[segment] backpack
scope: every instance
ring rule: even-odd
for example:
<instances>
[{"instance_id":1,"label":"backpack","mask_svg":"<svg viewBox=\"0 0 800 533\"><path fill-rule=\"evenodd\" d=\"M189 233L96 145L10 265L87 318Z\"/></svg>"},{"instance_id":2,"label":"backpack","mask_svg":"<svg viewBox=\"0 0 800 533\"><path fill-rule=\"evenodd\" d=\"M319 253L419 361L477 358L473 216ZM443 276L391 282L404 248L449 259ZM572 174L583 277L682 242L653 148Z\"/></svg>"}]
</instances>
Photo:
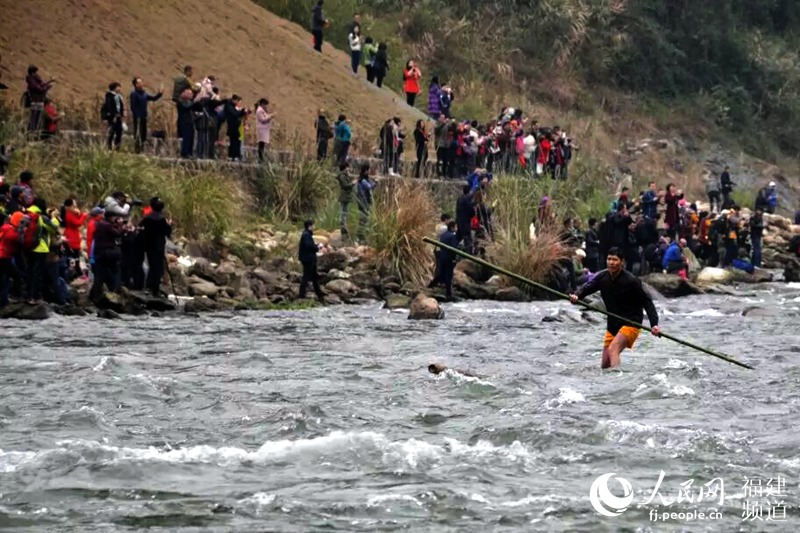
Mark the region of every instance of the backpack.
<instances>
[{"instance_id":1,"label":"backpack","mask_svg":"<svg viewBox=\"0 0 800 533\"><path fill-rule=\"evenodd\" d=\"M100 112L100 118L105 121L109 120L111 118L111 114L110 110L108 106L108 101L104 100L103 104L101 105Z\"/></svg>"},{"instance_id":2,"label":"backpack","mask_svg":"<svg viewBox=\"0 0 800 533\"><path fill-rule=\"evenodd\" d=\"M38 245L40 233L39 228L39 213L28 212L23 220L27 221L24 225L20 224L20 229L22 233L22 242L24 250L29 251L34 249Z\"/></svg>"},{"instance_id":3,"label":"backpack","mask_svg":"<svg viewBox=\"0 0 800 533\"><path fill-rule=\"evenodd\" d=\"M470 229L472 230L476 230L480 229L481 226L479 216L478 208L477 205L474 209L474 213L472 219L471 217L470 225Z\"/></svg>"}]
</instances>

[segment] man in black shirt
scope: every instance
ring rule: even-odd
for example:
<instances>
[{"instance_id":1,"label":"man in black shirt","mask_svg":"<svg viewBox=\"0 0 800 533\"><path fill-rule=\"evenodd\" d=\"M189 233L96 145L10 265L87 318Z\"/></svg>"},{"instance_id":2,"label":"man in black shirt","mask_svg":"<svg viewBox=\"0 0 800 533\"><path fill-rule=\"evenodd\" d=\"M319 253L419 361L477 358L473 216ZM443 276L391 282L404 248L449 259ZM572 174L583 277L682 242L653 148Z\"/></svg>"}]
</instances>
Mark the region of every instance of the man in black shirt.
<instances>
[{"instance_id":1,"label":"man in black shirt","mask_svg":"<svg viewBox=\"0 0 800 533\"><path fill-rule=\"evenodd\" d=\"M623 252L615 247L609 250L607 257L607 269L600 272L576 294L570 296L571 303L576 303L587 296L600 291L604 303L608 311L639 325L643 319L643 308L646 312L651 326L650 330L653 335L659 336L658 315L652 300L645 291L640 280L624 268ZM625 321L608 316L601 366L602 369L619 366L621 352L626 348L632 348L641 330Z\"/></svg>"},{"instance_id":2,"label":"man in black shirt","mask_svg":"<svg viewBox=\"0 0 800 533\"><path fill-rule=\"evenodd\" d=\"M308 283L311 282L318 299L320 303L324 303L324 297L318 281L317 262L317 254L319 247L314 240L313 235L314 225L314 221L310 219L305 221L304 228L299 245L299 252L298 256L303 268L303 274L300 286L299 299L305 299Z\"/></svg>"},{"instance_id":3,"label":"man in black shirt","mask_svg":"<svg viewBox=\"0 0 800 533\"><path fill-rule=\"evenodd\" d=\"M151 212L143 218L139 225L149 268L145 286L155 296L161 296L160 287L164 272L166 258L165 254L166 246L166 240L172 237L172 229L171 220L167 219L163 213L165 206L164 202L158 197L154 197L150 201Z\"/></svg>"}]
</instances>

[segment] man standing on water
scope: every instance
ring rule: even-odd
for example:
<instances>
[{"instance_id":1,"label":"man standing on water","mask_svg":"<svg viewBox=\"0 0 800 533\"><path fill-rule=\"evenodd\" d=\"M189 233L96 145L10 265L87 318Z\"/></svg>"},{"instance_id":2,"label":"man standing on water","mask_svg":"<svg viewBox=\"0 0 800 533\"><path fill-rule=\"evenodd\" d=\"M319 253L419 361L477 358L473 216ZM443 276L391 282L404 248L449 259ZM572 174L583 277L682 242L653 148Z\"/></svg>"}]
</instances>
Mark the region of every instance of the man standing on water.
<instances>
[{"instance_id":1,"label":"man standing on water","mask_svg":"<svg viewBox=\"0 0 800 533\"><path fill-rule=\"evenodd\" d=\"M570 299L573 304L599 290L608 311L636 323L641 323L643 319L643 309L647 314L653 335L660 336L661 332L658 323L658 315L651 297L646 293L640 280L624 268L624 254L619 248L613 247L607 253L607 269L600 272L589 282L580 289L577 294L571 294ZM641 330L623 321L609 316L607 320L607 330L605 336L601 365L603 369L619 366L621 352L626 348L632 348Z\"/></svg>"}]
</instances>

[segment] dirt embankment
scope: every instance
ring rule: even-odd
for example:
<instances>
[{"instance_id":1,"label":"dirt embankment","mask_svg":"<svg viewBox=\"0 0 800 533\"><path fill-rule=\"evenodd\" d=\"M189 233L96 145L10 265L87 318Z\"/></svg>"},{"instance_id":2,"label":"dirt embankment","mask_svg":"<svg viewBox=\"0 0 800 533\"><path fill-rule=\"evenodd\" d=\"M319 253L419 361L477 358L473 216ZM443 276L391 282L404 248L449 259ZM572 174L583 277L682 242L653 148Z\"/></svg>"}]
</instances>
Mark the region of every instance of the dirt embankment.
<instances>
[{"instance_id":1,"label":"dirt embankment","mask_svg":"<svg viewBox=\"0 0 800 533\"><path fill-rule=\"evenodd\" d=\"M111 81L121 81L126 95L133 75L141 76L152 90L162 87L169 93L174 79L186 63L195 66L195 82L210 74L216 75L223 94L239 93L249 104L264 96L274 104L278 131L289 136L294 130L307 139L313 139L313 126L318 108L325 108L331 118L343 112L353 121L354 143L376 140L382 122L396 113L412 128L419 113L405 105L404 99L386 89L380 90L366 83L362 72L357 80L350 74L348 54L326 45L321 57L311 49L311 36L305 29L278 17L248 0L219 0L210 4L174 1L156 2L136 0L25 0L4 3L0 35L3 81L10 86L8 98L17 99L23 91L25 73L29 64L36 64L44 77L59 80L50 95L61 105L95 107ZM156 105L155 114L159 116L170 107L168 101Z\"/></svg>"}]
</instances>

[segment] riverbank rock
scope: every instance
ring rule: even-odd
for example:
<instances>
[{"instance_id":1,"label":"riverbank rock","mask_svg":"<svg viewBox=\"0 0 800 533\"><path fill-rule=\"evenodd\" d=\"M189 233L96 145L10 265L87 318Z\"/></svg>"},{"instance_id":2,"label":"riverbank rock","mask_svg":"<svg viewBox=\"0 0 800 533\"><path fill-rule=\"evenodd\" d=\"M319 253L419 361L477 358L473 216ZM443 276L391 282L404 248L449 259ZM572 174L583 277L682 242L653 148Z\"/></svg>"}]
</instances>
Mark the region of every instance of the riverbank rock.
<instances>
[{"instance_id":1,"label":"riverbank rock","mask_svg":"<svg viewBox=\"0 0 800 533\"><path fill-rule=\"evenodd\" d=\"M683 279L676 275L659 273L653 273L642 278L642 282L647 284L660 294L669 297L683 297L698 294L703 294L703 290L699 287L688 281Z\"/></svg>"},{"instance_id":2,"label":"riverbank rock","mask_svg":"<svg viewBox=\"0 0 800 533\"><path fill-rule=\"evenodd\" d=\"M216 297L219 292L219 288L211 281L205 281L198 278L190 278L189 283L189 294L196 297L200 296L211 297Z\"/></svg>"},{"instance_id":3,"label":"riverbank rock","mask_svg":"<svg viewBox=\"0 0 800 533\"><path fill-rule=\"evenodd\" d=\"M723 268L705 267L698 275L695 279L696 283L703 285L717 284L754 283L765 283L773 281L773 274L765 269L756 268L753 274L749 274L741 270L732 268Z\"/></svg>"},{"instance_id":4,"label":"riverbank rock","mask_svg":"<svg viewBox=\"0 0 800 533\"><path fill-rule=\"evenodd\" d=\"M530 299L522 290L515 286L507 287L498 289L495 296L498 301L507 302L528 302Z\"/></svg>"},{"instance_id":5,"label":"riverbank rock","mask_svg":"<svg viewBox=\"0 0 800 533\"><path fill-rule=\"evenodd\" d=\"M341 297L353 295L359 291L357 286L348 280L344 279L335 279L329 282L324 286L327 290Z\"/></svg>"},{"instance_id":6,"label":"riverbank rock","mask_svg":"<svg viewBox=\"0 0 800 533\"><path fill-rule=\"evenodd\" d=\"M456 271L460 271L464 273L473 281L479 283L484 283L492 277L493 273L492 271L478 264L468 260L462 260L457 263L455 269Z\"/></svg>"},{"instance_id":7,"label":"riverbank rock","mask_svg":"<svg viewBox=\"0 0 800 533\"><path fill-rule=\"evenodd\" d=\"M144 306L138 302L136 297L130 292L125 289L118 293L104 292L96 303L97 308L101 310L110 310L120 314L127 314L136 316L140 316L146 314Z\"/></svg>"},{"instance_id":8,"label":"riverbank rock","mask_svg":"<svg viewBox=\"0 0 800 533\"><path fill-rule=\"evenodd\" d=\"M73 305L63 305L65 306L54 307L53 310L56 314L63 316L76 317L82 317L87 315L86 309Z\"/></svg>"},{"instance_id":9,"label":"riverbank rock","mask_svg":"<svg viewBox=\"0 0 800 533\"><path fill-rule=\"evenodd\" d=\"M317 267L319 273L326 273L332 269L344 271L348 263L349 256L345 249L340 249L318 256Z\"/></svg>"},{"instance_id":10,"label":"riverbank rock","mask_svg":"<svg viewBox=\"0 0 800 533\"><path fill-rule=\"evenodd\" d=\"M790 263L787 263L784 269L783 273L785 282L790 283L795 282L800 282L800 261L794 260Z\"/></svg>"},{"instance_id":11,"label":"riverbank rock","mask_svg":"<svg viewBox=\"0 0 800 533\"><path fill-rule=\"evenodd\" d=\"M197 297L187 301L184 306L184 313L191 314L218 311L224 307L221 304L207 297L201 296L202 297Z\"/></svg>"},{"instance_id":12,"label":"riverbank rock","mask_svg":"<svg viewBox=\"0 0 800 533\"><path fill-rule=\"evenodd\" d=\"M120 314L110 309L99 309L97 312L97 317L102 319L111 320L119 320L122 318Z\"/></svg>"},{"instance_id":13,"label":"riverbank rock","mask_svg":"<svg viewBox=\"0 0 800 533\"><path fill-rule=\"evenodd\" d=\"M726 269L711 267L705 267L700 271L695 280L699 284L723 284L732 282L734 277L732 272Z\"/></svg>"},{"instance_id":14,"label":"riverbank rock","mask_svg":"<svg viewBox=\"0 0 800 533\"><path fill-rule=\"evenodd\" d=\"M208 259L199 256L189 268L187 272L188 276L195 276L204 280L214 282L215 272Z\"/></svg>"},{"instance_id":15,"label":"riverbank rock","mask_svg":"<svg viewBox=\"0 0 800 533\"><path fill-rule=\"evenodd\" d=\"M0 309L0 319L36 320L45 320L51 316L51 309L45 304L29 305L20 301L19 303L11 303Z\"/></svg>"},{"instance_id":16,"label":"riverbank rock","mask_svg":"<svg viewBox=\"0 0 800 533\"><path fill-rule=\"evenodd\" d=\"M408 319L413 320L435 320L444 318L444 312L436 299L427 296L420 292L411 303Z\"/></svg>"},{"instance_id":17,"label":"riverbank rock","mask_svg":"<svg viewBox=\"0 0 800 533\"><path fill-rule=\"evenodd\" d=\"M391 294L386 297L383 307L383 309L387 309L391 310L398 309L408 309L410 306L412 301L410 297L402 294Z\"/></svg>"}]
</instances>

